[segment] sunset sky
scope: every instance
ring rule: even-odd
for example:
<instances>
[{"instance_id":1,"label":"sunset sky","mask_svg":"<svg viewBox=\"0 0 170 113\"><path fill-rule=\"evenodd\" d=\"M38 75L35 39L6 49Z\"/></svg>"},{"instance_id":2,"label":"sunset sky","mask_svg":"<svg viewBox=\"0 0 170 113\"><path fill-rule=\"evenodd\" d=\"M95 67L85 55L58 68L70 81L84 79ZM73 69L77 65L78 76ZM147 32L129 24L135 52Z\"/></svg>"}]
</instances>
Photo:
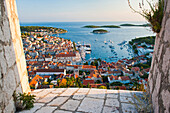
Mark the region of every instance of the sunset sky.
<instances>
[{"instance_id":1,"label":"sunset sky","mask_svg":"<svg viewBox=\"0 0 170 113\"><path fill-rule=\"evenodd\" d=\"M92 21L90 22L97 21L144 21L144 18L140 16L141 15L135 13L129 8L127 0L16 0L20 22L77 22ZM131 5L136 8L140 5L138 4L140 0L131 0L133 4Z\"/></svg>"}]
</instances>

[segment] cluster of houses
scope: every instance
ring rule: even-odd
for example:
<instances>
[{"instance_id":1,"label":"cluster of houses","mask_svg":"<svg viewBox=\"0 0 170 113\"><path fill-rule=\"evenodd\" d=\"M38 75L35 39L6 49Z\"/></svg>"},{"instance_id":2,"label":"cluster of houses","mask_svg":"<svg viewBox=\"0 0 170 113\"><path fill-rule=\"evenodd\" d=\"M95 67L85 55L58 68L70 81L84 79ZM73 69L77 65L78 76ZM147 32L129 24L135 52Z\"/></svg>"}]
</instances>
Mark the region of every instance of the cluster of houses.
<instances>
[{"instance_id":1,"label":"cluster of houses","mask_svg":"<svg viewBox=\"0 0 170 113\"><path fill-rule=\"evenodd\" d=\"M144 42L142 43L138 44L140 43L136 43L133 45L136 45L136 50L137 48L138 54L139 56L147 54L150 54L151 57L154 51L153 47L154 49L154 45L152 44L147 44Z\"/></svg>"},{"instance_id":2,"label":"cluster of houses","mask_svg":"<svg viewBox=\"0 0 170 113\"><path fill-rule=\"evenodd\" d=\"M81 83L85 86L90 85L88 86L93 87L106 86L106 84L119 83L124 84L119 88L123 89L127 89L132 87L133 85L133 80L137 80L138 84L143 84L146 89L147 79L143 79L140 77L145 74L149 74L149 68L145 69L141 69L140 67L135 66L136 64L141 63L147 63L147 57L152 57L152 55L151 54L147 55L143 55L135 57L132 59L127 59L125 58L115 63L114 62L110 63L111 62L102 61L98 63L100 65L96 66L90 65L85 65L82 63L82 59L83 59L80 54L80 51L76 51L72 42L72 41L57 37L45 35L41 37L37 37L37 35L35 34L23 38L24 49L27 65L28 74L29 76L30 86L37 88L51 87L58 86L58 80L60 80L60 83L64 83L65 80L66 82L66 78L71 78L71 77L75 78L75 79L79 77L81 81ZM43 83L44 83L48 82L49 80L51 84L45 84L43 87ZM112 88L116 88L114 87L109 87ZM105 78L106 80L103 79Z\"/></svg>"}]
</instances>

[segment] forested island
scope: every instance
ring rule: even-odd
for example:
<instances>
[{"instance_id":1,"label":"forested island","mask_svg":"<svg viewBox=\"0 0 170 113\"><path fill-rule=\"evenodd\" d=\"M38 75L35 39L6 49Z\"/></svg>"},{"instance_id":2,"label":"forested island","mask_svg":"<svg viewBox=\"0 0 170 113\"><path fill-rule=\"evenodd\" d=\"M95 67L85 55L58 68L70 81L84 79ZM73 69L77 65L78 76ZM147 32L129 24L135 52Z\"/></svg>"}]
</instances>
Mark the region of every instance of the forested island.
<instances>
[{"instance_id":1,"label":"forested island","mask_svg":"<svg viewBox=\"0 0 170 113\"><path fill-rule=\"evenodd\" d=\"M110 32L109 31L102 29L96 29L98 30L93 30L92 34L93 33L98 34L102 34Z\"/></svg>"},{"instance_id":2,"label":"forested island","mask_svg":"<svg viewBox=\"0 0 170 113\"><path fill-rule=\"evenodd\" d=\"M134 27L132 26L139 27L149 27L151 25L147 24L138 25L132 24L122 24L119 26L127 26L132 27L130 26Z\"/></svg>"},{"instance_id":3,"label":"forested island","mask_svg":"<svg viewBox=\"0 0 170 113\"><path fill-rule=\"evenodd\" d=\"M153 44L154 46L156 36L149 36L145 37L142 37L133 39L130 41L129 42L130 45L133 45L135 43L141 44L141 43L145 42L145 43L150 45Z\"/></svg>"},{"instance_id":4,"label":"forested island","mask_svg":"<svg viewBox=\"0 0 170 113\"><path fill-rule=\"evenodd\" d=\"M120 26L112 25L106 25L100 26L90 25L86 25L88 26L83 26L83 28L120 28Z\"/></svg>"},{"instance_id":5,"label":"forested island","mask_svg":"<svg viewBox=\"0 0 170 113\"><path fill-rule=\"evenodd\" d=\"M59 34L63 33L67 33L67 30L66 30L59 28L50 27L38 26L21 26L20 28L22 32L41 32L54 33Z\"/></svg>"}]
</instances>

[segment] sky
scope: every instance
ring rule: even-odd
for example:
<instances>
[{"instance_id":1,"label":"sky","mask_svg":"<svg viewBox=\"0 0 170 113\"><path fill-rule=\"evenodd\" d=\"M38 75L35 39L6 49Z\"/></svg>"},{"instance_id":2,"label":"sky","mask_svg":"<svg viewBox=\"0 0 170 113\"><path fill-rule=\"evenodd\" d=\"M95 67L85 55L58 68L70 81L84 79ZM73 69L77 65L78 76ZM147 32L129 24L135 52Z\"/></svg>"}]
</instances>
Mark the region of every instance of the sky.
<instances>
[{"instance_id":1,"label":"sky","mask_svg":"<svg viewBox=\"0 0 170 113\"><path fill-rule=\"evenodd\" d=\"M88 21L93 22L98 21L102 22L107 21L145 21L145 19L138 14L133 12L129 7L128 4L127 0L16 0L18 11L19 18L20 22L84 22ZM132 7L133 6L137 8L140 5L138 4L140 0L130 0L133 1Z\"/></svg>"}]
</instances>

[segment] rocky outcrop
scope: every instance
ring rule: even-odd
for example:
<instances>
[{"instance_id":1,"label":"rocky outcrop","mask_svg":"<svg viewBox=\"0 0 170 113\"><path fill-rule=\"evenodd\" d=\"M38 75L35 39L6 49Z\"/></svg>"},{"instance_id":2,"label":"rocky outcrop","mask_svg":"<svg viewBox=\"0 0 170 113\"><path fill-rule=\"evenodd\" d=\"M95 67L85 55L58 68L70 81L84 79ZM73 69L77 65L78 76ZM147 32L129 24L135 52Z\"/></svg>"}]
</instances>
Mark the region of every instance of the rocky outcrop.
<instances>
[{"instance_id":1,"label":"rocky outcrop","mask_svg":"<svg viewBox=\"0 0 170 113\"><path fill-rule=\"evenodd\" d=\"M20 29L18 17L16 7L15 0L0 0L0 113L4 112L5 113L10 113L15 111L15 107L13 97L14 92L18 93L21 92L29 92L30 90L28 82L28 79L26 67L25 54L24 56L22 41L20 35Z\"/></svg>"},{"instance_id":2,"label":"rocky outcrop","mask_svg":"<svg viewBox=\"0 0 170 113\"><path fill-rule=\"evenodd\" d=\"M158 34L155 42L154 55L153 54L152 64L150 72L148 86L149 84L149 93L151 93L153 106L155 113L164 113L162 112L169 113L170 111L170 0L165 0L165 9L161 32Z\"/></svg>"}]
</instances>

